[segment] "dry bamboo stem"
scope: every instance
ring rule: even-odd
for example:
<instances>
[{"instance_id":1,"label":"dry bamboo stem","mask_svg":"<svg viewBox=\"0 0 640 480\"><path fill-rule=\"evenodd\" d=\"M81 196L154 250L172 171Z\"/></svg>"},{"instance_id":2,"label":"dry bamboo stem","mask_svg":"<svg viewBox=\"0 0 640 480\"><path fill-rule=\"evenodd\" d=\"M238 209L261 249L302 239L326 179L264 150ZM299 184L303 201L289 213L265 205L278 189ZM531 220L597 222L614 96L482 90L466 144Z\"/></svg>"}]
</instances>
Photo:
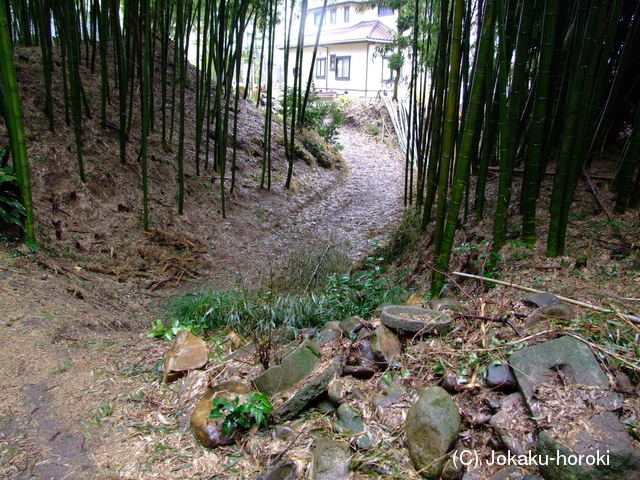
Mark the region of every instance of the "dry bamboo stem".
<instances>
[{"instance_id":1,"label":"dry bamboo stem","mask_svg":"<svg viewBox=\"0 0 640 480\"><path fill-rule=\"evenodd\" d=\"M640 324L640 317L632 315L625 314L601 307L595 305L554 294L559 300L596 311L607 313L616 313L630 321L636 324ZM453 272L453 275L484 281L506 286L511 287L532 293L549 293L524 286L518 285L513 283L474 275L460 272Z\"/></svg>"}]
</instances>

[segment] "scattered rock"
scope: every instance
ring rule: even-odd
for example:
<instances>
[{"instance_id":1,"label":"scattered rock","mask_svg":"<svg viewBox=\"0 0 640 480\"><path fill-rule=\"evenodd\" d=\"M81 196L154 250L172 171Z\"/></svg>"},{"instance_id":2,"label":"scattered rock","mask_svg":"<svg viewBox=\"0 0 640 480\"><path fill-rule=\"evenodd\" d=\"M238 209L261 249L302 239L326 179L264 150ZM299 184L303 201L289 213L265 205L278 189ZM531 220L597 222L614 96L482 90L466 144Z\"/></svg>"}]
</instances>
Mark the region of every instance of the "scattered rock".
<instances>
[{"instance_id":1,"label":"scattered rock","mask_svg":"<svg viewBox=\"0 0 640 480\"><path fill-rule=\"evenodd\" d=\"M538 308L532 312L530 316L527 320L527 324L530 325L537 323L545 319L550 318L565 320L570 320L575 318L575 311L571 306L565 303L558 303Z\"/></svg>"},{"instance_id":2,"label":"scattered rock","mask_svg":"<svg viewBox=\"0 0 640 480\"><path fill-rule=\"evenodd\" d=\"M542 431L539 436L536 453L542 458L549 458L548 465L539 465L540 470L545 480L640 480L640 453L624 427L615 414L608 412L592 415L588 421L584 421L569 438L554 438L557 434L552 430ZM584 461L577 465L570 465L571 460L561 461L561 454L567 459L583 457Z\"/></svg>"},{"instance_id":3,"label":"scattered rock","mask_svg":"<svg viewBox=\"0 0 640 480\"><path fill-rule=\"evenodd\" d=\"M289 397L283 404L277 407L272 415L273 421L278 422L293 418L310 405L314 401L326 392L331 381L342 374L342 356L337 356L331 363L327 364L326 368L321 369L308 378L303 387L287 396Z\"/></svg>"},{"instance_id":4,"label":"scattered rock","mask_svg":"<svg viewBox=\"0 0 640 480\"><path fill-rule=\"evenodd\" d=\"M337 413L338 419L334 422L334 426L337 432L350 435L354 437L353 441L358 449L364 450L370 448L372 444L370 438L365 434L364 419L361 413L349 404L344 403L338 408Z\"/></svg>"},{"instance_id":5,"label":"scattered rock","mask_svg":"<svg viewBox=\"0 0 640 480\"><path fill-rule=\"evenodd\" d=\"M632 395L636 393L636 390L629 378L625 373L621 371L617 371L615 374L616 383L615 390L621 393L627 394L628 395Z\"/></svg>"},{"instance_id":6,"label":"scattered rock","mask_svg":"<svg viewBox=\"0 0 640 480\"><path fill-rule=\"evenodd\" d=\"M379 366L385 367L390 366L397 362L402 354L402 347L398 338L390 329L381 324L375 330L371 340L371 350L374 358Z\"/></svg>"},{"instance_id":7,"label":"scattered rock","mask_svg":"<svg viewBox=\"0 0 640 480\"><path fill-rule=\"evenodd\" d=\"M381 320L384 325L403 334L422 334L434 332L445 332L451 329L452 319L446 313L418 307L404 306L387 306L382 309Z\"/></svg>"},{"instance_id":8,"label":"scattered rock","mask_svg":"<svg viewBox=\"0 0 640 480\"><path fill-rule=\"evenodd\" d=\"M630 253L630 249L625 247L616 247L611 250L610 254L610 258L613 260L623 260L628 257L629 257Z\"/></svg>"},{"instance_id":9,"label":"scattered rock","mask_svg":"<svg viewBox=\"0 0 640 480\"><path fill-rule=\"evenodd\" d=\"M339 322L335 321L330 321L325 324L321 330L316 336L315 340L315 344L317 348L321 348L321 347L337 340L342 337L342 330Z\"/></svg>"},{"instance_id":10,"label":"scattered rock","mask_svg":"<svg viewBox=\"0 0 640 480\"><path fill-rule=\"evenodd\" d=\"M374 368L361 366L350 366L348 365L343 368L343 375L348 375L352 376L356 378L367 379L373 377L377 371Z\"/></svg>"},{"instance_id":11,"label":"scattered rock","mask_svg":"<svg viewBox=\"0 0 640 480\"><path fill-rule=\"evenodd\" d=\"M327 394L329 398L334 404L338 405L344 402L344 397L345 391L343 381L337 378L332 380L328 386L327 390Z\"/></svg>"},{"instance_id":12,"label":"scattered rock","mask_svg":"<svg viewBox=\"0 0 640 480\"><path fill-rule=\"evenodd\" d=\"M542 307L563 302L560 299L554 295L549 293L534 293L527 296L523 298L523 302L527 305L534 307Z\"/></svg>"},{"instance_id":13,"label":"scattered rock","mask_svg":"<svg viewBox=\"0 0 640 480\"><path fill-rule=\"evenodd\" d=\"M349 474L351 463L351 454L349 446L345 442L330 440L323 437L320 437L315 440L314 444L312 478L315 480L345 480Z\"/></svg>"},{"instance_id":14,"label":"scattered rock","mask_svg":"<svg viewBox=\"0 0 640 480\"><path fill-rule=\"evenodd\" d=\"M440 476L446 459L446 454L453 446L457 438L461 420L458 408L444 389L435 386L425 389L417 400L408 411L406 422L406 429L407 445L414 467L424 478L436 479Z\"/></svg>"},{"instance_id":15,"label":"scattered rock","mask_svg":"<svg viewBox=\"0 0 640 480\"><path fill-rule=\"evenodd\" d=\"M447 392L452 393L458 393L468 382L465 377L459 376L455 371L451 370L446 370L442 378L439 383Z\"/></svg>"},{"instance_id":16,"label":"scattered rock","mask_svg":"<svg viewBox=\"0 0 640 480\"><path fill-rule=\"evenodd\" d=\"M464 467L461 462L456 462L450 456L445 462L440 478L443 480L457 480L461 479L464 471Z\"/></svg>"},{"instance_id":17,"label":"scattered rock","mask_svg":"<svg viewBox=\"0 0 640 480\"><path fill-rule=\"evenodd\" d=\"M340 322L340 327L346 336L349 338L356 328L364 322L362 318L356 316L350 317L345 319Z\"/></svg>"},{"instance_id":18,"label":"scattered rock","mask_svg":"<svg viewBox=\"0 0 640 480\"><path fill-rule=\"evenodd\" d=\"M256 480L295 480L298 478L297 469L295 463L289 459L285 459L268 468L259 475Z\"/></svg>"},{"instance_id":19,"label":"scattered rock","mask_svg":"<svg viewBox=\"0 0 640 480\"><path fill-rule=\"evenodd\" d=\"M276 393L287 390L306 378L312 372L320 357L318 352L311 342L305 340L301 345L283 359L281 364L271 367L256 378L254 383L259 391L270 396Z\"/></svg>"},{"instance_id":20,"label":"scattered rock","mask_svg":"<svg viewBox=\"0 0 640 480\"><path fill-rule=\"evenodd\" d=\"M209 359L209 350L205 342L187 330L181 330L176 336L165 358L164 367L164 382L172 382L184 375L187 371L201 368L205 366Z\"/></svg>"},{"instance_id":21,"label":"scattered rock","mask_svg":"<svg viewBox=\"0 0 640 480\"><path fill-rule=\"evenodd\" d=\"M372 403L375 408L391 406L399 400L404 395L405 391L403 387L395 385L390 385L384 390L382 394L374 396Z\"/></svg>"},{"instance_id":22,"label":"scattered rock","mask_svg":"<svg viewBox=\"0 0 640 480\"><path fill-rule=\"evenodd\" d=\"M535 441L533 434L535 430L535 426L529 418L529 413L521 393L514 393L504 398L500 410L488 421L498 435L505 448L515 455L525 455L533 448Z\"/></svg>"},{"instance_id":23,"label":"scattered rock","mask_svg":"<svg viewBox=\"0 0 640 480\"><path fill-rule=\"evenodd\" d=\"M215 398L224 398L235 399L237 396L241 398L252 391L251 386L245 382L235 381L227 381L207 390L201 399L196 405L190 420L190 425L195 436L203 446L212 448L221 445L227 445L233 443L237 434L237 430L232 430L228 436L222 426L224 419L210 419L209 416L213 406L211 401Z\"/></svg>"},{"instance_id":24,"label":"scattered rock","mask_svg":"<svg viewBox=\"0 0 640 480\"><path fill-rule=\"evenodd\" d=\"M377 368L378 364L376 357L374 355L372 345L369 340L365 339L358 342L357 347L357 352L358 356L359 364L365 367Z\"/></svg>"},{"instance_id":25,"label":"scattered rock","mask_svg":"<svg viewBox=\"0 0 640 480\"><path fill-rule=\"evenodd\" d=\"M273 439L282 441L287 442L292 441L296 434L293 429L285 426L280 425L276 425L272 430L271 434Z\"/></svg>"},{"instance_id":26,"label":"scattered rock","mask_svg":"<svg viewBox=\"0 0 640 480\"><path fill-rule=\"evenodd\" d=\"M485 383L488 388L499 389L508 392L513 391L516 387L516 379L510 367L507 363L495 361L486 366Z\"/></svg>"}]
</instances>

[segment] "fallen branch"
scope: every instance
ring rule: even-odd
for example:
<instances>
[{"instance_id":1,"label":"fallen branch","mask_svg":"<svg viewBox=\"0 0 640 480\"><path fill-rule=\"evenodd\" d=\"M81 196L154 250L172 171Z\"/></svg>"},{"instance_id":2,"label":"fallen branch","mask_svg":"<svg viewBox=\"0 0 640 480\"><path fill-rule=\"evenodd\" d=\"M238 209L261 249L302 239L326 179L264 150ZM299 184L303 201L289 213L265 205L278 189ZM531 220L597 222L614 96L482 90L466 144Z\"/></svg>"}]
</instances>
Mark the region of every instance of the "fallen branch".
<instances>
[{"instance_id":1,"label":"fallen branch","mask_svg":"<svg viewBox=\"0 0 640 480\"><path fill-rule=\"evenodd\" d=\"M584 302L553 294L561 301L604 313L616 313L621 316L634 323L640 324L640 317L621 313L608 309ZM453 272L453 275L489 282L522 290L528 292L541 294L546 292L508 282L503 281L460 272Z\"/></svg>"}]
</instances>

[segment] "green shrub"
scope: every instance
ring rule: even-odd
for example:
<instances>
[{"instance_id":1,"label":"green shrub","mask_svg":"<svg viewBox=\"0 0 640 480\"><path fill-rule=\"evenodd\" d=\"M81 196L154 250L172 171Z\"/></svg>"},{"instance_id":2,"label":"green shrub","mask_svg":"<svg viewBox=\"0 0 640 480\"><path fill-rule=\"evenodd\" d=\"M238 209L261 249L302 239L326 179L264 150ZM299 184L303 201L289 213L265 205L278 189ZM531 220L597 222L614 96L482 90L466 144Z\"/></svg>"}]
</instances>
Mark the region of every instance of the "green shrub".
<instances>
[{"instance_id":1,"label":"green shrub","mask_svg":"<svg viewBox=\"0 0 640 480\"><path fill-rule=\"evenodd\" d=\"M404 212L400 222L390 235L388 240L384 245L376 246L373 253L377 257L383 257L387 263L391 263L399 258L407 252L410 251L418 244L422 237L421 222L420 212L413 209L406 209Z\"/></svg>"},{"instance_id":2,"label":"green shrub","mask_svg":"<svg viewBox=\"0 0 640 480\"><path fill-rule=\"evenodd\" d=\"M381 258L368 257L364 269L356 272L330 275L323 288L317 293L307 293L276 295L270 292L229 290L225 291L208 291L190 294L175 301L168 309L169 316L177 325L186 326L192 331L209 332L230 329L255 339L260 339L277 329L286 327L289 331L311 327L320 327L329 321L342 319L355 315L370 317L373 311L383 302L400 303L408 296L408 292L402 287L396 285L385 277ZM155 325L154 329L160 331L162 326Z\"/></svg>"},{"instance_id":3,"label":"green shrub","mask_svg":"<svg viewBox=\"0 0 640 480\"><path fill-rule=\"evenodd\" d=\"M13 166L5 166L0 168L0 233L7 235L12 229L20 231L24 229L24 219L26 215L26 211L20 199L20 191L19 187ZM5 150L0 155L4 154Z\"/></svg>"}]
</instances>

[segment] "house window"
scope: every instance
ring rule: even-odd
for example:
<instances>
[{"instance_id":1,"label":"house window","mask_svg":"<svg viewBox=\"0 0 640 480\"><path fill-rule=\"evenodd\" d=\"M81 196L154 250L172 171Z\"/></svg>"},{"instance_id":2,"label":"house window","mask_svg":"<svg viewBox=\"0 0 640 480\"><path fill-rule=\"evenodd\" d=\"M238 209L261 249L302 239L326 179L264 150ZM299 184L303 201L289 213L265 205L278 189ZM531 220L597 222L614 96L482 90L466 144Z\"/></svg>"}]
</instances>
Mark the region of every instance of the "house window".
<instances>
[{"instance_id":1,"label":"house window","mask_svg":"<svg viewBox=\"0 0 640 480\"><path fill-rule=\"evenodd\" d=\"M335 71L336 67L336 55L330 55L330 71Z\"/></svg>"},{"instance_id":2,"label":"house window","mask_svg":"<svg viewBox=\"0 0 640 480\"><path fill-rule=\"evenodd\" d=\"M395 79L395 72L390 66L389 62L391 57L385 55L382 59L382 83L392 83Z\"/></svg>"},{"instance_id":3,"label":"house window","mask_svg":"<svg viewBox=\"0 0 640 480\"><path fill-rule=\"evenodd\" d=\"M320 24L322 17L322 11L318 11L320 12L314 12L314 26L318 27ZM324 18L324 22L322 23L326 24L326 16Z\"/></svg>"},{"instance_id":4,"label":"house window","mask_svg":"<svg viewBox=\"0 0 640 480\"><path fill-rule=\"evenodd\" d=\"M379 17L384 16L388 16L393 15L393 9L388 7L378 6L378 15Z\"/></svg>"},{"instance_id":5,"label":"house window","mask_svg":"<svg viewBox=\"0 0 640 480\"><path fill-rule=\"evenodd\" d=\"M326 58L316 58L316 78L321 79L327 78L326 77Z\"/></svg>"},{"instance_id":6,"label":"house window","mask_svg":"<svg viewBox=\"0 0 640 480\"><path fill-rule=\"evenodd\" d=\"M343 57L336 57L336 80L350 80L350 56L345 56Z\"/></svg>"},{"instance_id":7,"label":"house window","mask_svg":"<svg viewBox=\"0 0 640 480\"><path fill-rule=\"evenodd\" d=\"M345 6L344 9L344 21L345 23L349 22L350 8L349 6Z\"/></svg>"},{"instance_id":8,"label":"house window","mask_svg":"<svg viewBox=\"0 0 640 480\"><path fill-rule=\"evenodd\" d=\"M331 24L335 24L336 23L337 13L337 9L335 8L331 9L330 10L330 22Z\"/></svg>"}]
</instances>

